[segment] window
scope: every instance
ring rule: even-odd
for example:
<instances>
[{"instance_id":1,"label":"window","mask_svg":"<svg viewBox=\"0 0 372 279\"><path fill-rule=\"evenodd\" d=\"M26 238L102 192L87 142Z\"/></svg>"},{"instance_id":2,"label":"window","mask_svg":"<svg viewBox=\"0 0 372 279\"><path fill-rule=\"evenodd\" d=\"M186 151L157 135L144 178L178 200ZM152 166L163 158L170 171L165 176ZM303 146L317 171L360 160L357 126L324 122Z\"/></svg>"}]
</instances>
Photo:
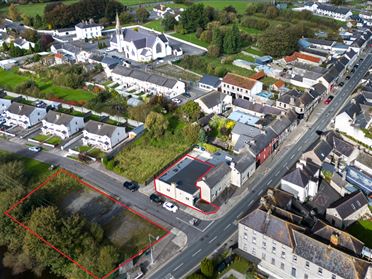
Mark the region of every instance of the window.
<instances>
[{"instance_id":1,"label":"window","mask_svg":"<svg viewBox=\"0 0 372 279\"><path fill-rule=\"evenodd\" d=\"M252 243L255 244L256 244L256 237L252 237Z\"/></svg>"},{"instance_id":2,"label":"window","mask_svg":"<svg viewBox=\"0 0 372 279\"><path fill-rule=\"evenodd\" d=\"M275 254L276 252L276 247L274 245L272 248L272 253Z\"/></svg>"},{"instance_id":3,"label":"window","mask_svg":"<svg viewBox=\"0 0 372 279\"><path fill-rule=\"evenodd\" d=\"M160 43L159 42L156 46L156 52L158 53L162 52L162 48Z\"/></svg>"},{"instance_id":4,"label":"window","mask_svg":"<svg viewBox=\"0 0 372 279\"><path fill-rule=\"evenodd\" d=\"M308 274L305 273L304 275L304 279L308 279L308 277L309 279Z\"/></svg>"},{"instance_id":5,"label":"window","mask_svg":"<svg viewBox=\"0 0 372 279\"><path fill-rule=\"evenodd\" d=\"M323 272L322 268L318 268L318 274L321 275L322 275Z\"/></svg>"},{"instance_id":6,"label":"window","mask_svg":"<svg viewBox=\"0 0 372 279\"><path fill-rule=\"evenodd\" d=\"M296 268L292 267L291 274L293 277L296 277Z\"/></svg>"},{"instance_id":7,"label":"window","mask_svg":"<svg viewBox=\"0 0 372 279\"><path fill-rule=\"evenodd\" d=\"M186 200L190 200L188 199L190 198L186 197L185 196Z\"/></svg>"},{"instance_id":8,"label":"window","mask_svg":"<svg viewBox=\"0 0 372 279\"><path fill-rule=\"evenodd\" d=\"M244 232L244 237L243 237L246 241L248 238L248 236L246 232Z\"/></svg>"},{"instance_id":9,"label":"window","mask_svg":"<svg viewBox=\"0 0 372 279\"><path fill-rule=\"evenodd\" d=\"M262 260L266 260L266 254L264 253L262 253Z\"/></svg>"},{"instance_id":10,"label":"window","mask_svg":"<svg viewBox=\"0 0 372 279\"><path fill-rule=\"evenodd\" d=\"M292 258L293 262L297 262L297 256L295 255L293 255L293 260Z\"/></svg>"},{"instance_id":11,"label":"window","mask_svg":"<svg viewBox=\"0 0 372 279\"><path fill-rule=\"evenodd\" d=\"M272 258L271 260L271 264L274 265L275 265L275 258Z\"/></svg>"},{"instance_id":12,"label":"window","mask_svg":"<svg viewBox=\"0 0 372 279\"><path fill-rule=\"evenodd\" d=\"M263 240L262 245L264 250L266 250L266 242L264 241Z\"/></svg>"},{"instance_id":13,"label":"window","mask_svg":"<svg viewBox=\"0 0 372 279\"><path fill-rule=\"evenodd\" d=\"M252 255L256 255L256 251L255 248L252 248Z\"/></svg>"},{"instance_id":14,"label":"window","mask_svg":"<svg viewBox=\"0 0 372 279\"><path fill-rule=\"evenodd\" d=\"M281 256L282 259L285 259L285 251L282 251Z\"/></svg>"},{"instance_id":15,"label":"window","mask_svg":"<svg viewBox=\"0 0 372 279\"><path fill-rule=\"evenodd\" d=\"M284 263L282 261L281 264L280 268L283 270L284 270Z\"/></svg>"},{"instance_id":16,"label":"window","mask_svg":"<svg viewBox=\"0 0 372 279\"><path fill-rule=\"evenodd\" d=\"M336 275L334 274L333 273L331 278L333 279L336 279Z\"/></svg>"},{"instance_id":17,"label":"window","mask_svg":"<svg viewBox=\"0 0 372 279\"><path fill-rule=\"evenodd\" d=\"M309 261L306 261L305 266L308 270L310 266L310 265Z\"/></svg>"}]
</instances>

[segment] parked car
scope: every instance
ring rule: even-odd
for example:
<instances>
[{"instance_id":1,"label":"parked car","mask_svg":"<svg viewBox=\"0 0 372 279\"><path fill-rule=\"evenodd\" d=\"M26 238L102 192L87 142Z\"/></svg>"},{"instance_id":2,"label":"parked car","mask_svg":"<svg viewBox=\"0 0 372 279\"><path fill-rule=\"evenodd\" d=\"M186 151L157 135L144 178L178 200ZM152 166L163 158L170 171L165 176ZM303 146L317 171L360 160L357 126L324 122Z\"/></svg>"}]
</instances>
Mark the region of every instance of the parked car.
<instances>
[{"instance_id":1,"label":"parked car","mask_svg":"<svg viewBox=\"0 0 372 279\"><path fill-rule=\"evenodd\" d=\"M345 76L347 77L344 79L348 80L352 77L348 76Z\"/></svg>"},{"instance_id":2,"label":"parked car","mask_svg":"<svg viewBox=\"0 0 372 279\"><path fill-rule=\"evenodd\" d=\"M344 82L340 82L339 85L341 88L344 84Z\"/></svg>"},{"instance_id":3,"label":"parked car","mask_svg":"<svg viewBox=\"0 0 372 279\"><path fill-rule=\"evenodd\" d=\"M41 101L37 101L35 104L36 107L39 108L46 108L47 106L47 104L45 102Z\"/></svg>"},{"instance_id":4,"label":"parked car","mask_svg":"<svg viewBox=\"0 0 372 279\"><path fill-rule=\"evenodd\" d=\"M131 191L132 192L134 192L138 190L139 188L139 187L136 183L128 181L125 181L123 185L124 187L125 188Z\"/></svg>"},{"instance_id":5,"label":"parked car","mask_svg":"<svg viewBox=\"0 0 372 279\"><path fill-rule=\"evenodd\" d=\"M324 102L324 104L329 105L327 104L331 103L332 99L333 101L334 95L333 97L332 95L328 97Z\"/></svg>"},{"instance_id":6,"label":"parked car","mask_svg":"<svg viewBox=\"0 0 372 279\"><path fill-rule=\"evenodd\" d=\"M36 146L32 146L27 149L29 150L36 153L41 151L41 147Z\"/></svg>"},{"instance_id":7,"label":"parked car","mask_svg":"<svg viewBox=\"0 0 372 279\"><path fill-rule=\"evenodd\" d=\"M177 98L173 98L172 101L173 102L177 104L180 104L181 102L181 100Z\"/></svg>"},{"instance_id":8,"label":"parked car","mask_svg":"<svg viewBox=\"0 0 372 279\"><path fill-rule=\"evenodd\" d=\"M167 210L172 212L175 213L177 212L178 208L177 206L170 202L164 202L163 205L163 207Z\"/></svg>"},{"instance_id":9,"label":"parked car","mask_svg":"<svg viewBox=\"0 0 372 279\"><path fill-rule=\"evenodd\" d=\"M182 94L184 97L189 98L191 97L191 94L186 92Z\"/></svg>"},{"instance_id":10,"label":"parked car","mask_svg":"<svg viewBox=\"0 0 372 279\"><path fill-rule=\"evenodd\" d=\"M162 198L155 194L151 194L149 198L150 198L151 201L156 203L158 204L162 204L164 202Z\"/></svg>"},{"instance_id":11,"label":"parked car","mask_svg":"<svg viewBox=\"0 0 372 279\"><path fill-rule=\"evenodd\" d=\"M192 225L197 226L200 222L200 220L196 218L193 218L189 220L189 223Z\"/></svg>"}]
</instances>

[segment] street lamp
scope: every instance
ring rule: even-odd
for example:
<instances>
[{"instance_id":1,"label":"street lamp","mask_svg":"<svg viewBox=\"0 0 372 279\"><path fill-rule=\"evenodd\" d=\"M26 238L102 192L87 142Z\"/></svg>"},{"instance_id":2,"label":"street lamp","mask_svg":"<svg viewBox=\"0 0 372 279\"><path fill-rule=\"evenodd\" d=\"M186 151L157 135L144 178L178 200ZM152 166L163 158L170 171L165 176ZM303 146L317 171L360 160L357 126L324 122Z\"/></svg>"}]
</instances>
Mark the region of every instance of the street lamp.
<instances>
[{"instance_id":1,"label":"street lamp","mask_svg":"<svg viewBox=\"0 0 372 279\"><path fill-rule=\"evenodd\" d=\"M151 261L150 264L151 266L154 262L153 253L151 241L151 237L155 239L157 241L159 238L159 236L154 237L154 236L149 233L148 236L149 236L150 252Z\"/></svg>"}]
</instances>

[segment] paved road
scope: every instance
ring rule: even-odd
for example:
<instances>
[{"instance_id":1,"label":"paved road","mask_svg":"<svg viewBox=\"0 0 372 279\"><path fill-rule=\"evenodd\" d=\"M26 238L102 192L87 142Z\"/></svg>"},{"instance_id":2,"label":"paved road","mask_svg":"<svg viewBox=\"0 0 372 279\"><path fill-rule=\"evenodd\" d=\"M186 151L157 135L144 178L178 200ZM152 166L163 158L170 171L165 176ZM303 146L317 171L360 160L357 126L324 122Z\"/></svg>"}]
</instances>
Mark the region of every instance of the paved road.
<instances>
[{"instance_id":1,"label":"paved road","mask_svg":"<svg viewBox=\"0 0 372 279\"><path fill-rule=\"evenodd\" d=\"M372 56L370 53L359 66L351 78L338 93L330 104L325 110L321 118L317 119L296 144L280 157L276 158L269 172L264 176L262 176L252 183L255 194L250 194L240 202L229 212L222 218L216 221L204 232L202 237L195 243L188 246L180 255L176 257L160 270L150 276L153 278L165 278L170 274L176 278L180 278L191 271L205 257L212 253L237 230L237 225L233 222L244 215L258 198L269 186L273 186L278 184L281 178L301 155L318 137L316 130L324 130L353 91L372 64Z\"/></svg>"}]
</instances>

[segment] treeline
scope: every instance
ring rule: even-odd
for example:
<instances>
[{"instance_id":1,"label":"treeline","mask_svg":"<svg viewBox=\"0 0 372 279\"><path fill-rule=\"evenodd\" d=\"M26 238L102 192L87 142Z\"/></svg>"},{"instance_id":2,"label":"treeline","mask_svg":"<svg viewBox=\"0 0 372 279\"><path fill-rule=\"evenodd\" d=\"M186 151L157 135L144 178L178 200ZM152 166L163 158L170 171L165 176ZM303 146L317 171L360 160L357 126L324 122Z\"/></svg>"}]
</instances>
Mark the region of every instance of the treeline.
<instances>
[{"instance_id":1,"label":"treeline","mask_svg":"<svg viewBox=\"0 0 372 279\"><path fill-rule=\"evenodd\" d=\"M11 215L68 255L97 275L103 276L113 269L119 262L121 255L117 250L104 236L103 229L98 225L87 221L77 214L67 215L54 206L60 202L58 198L68 189L67 185L81 187L76 181L66 176L61 176L50 181L47 188L40 189L10 212ZM4 266L12 269L15 275L29 270L40 276L44 271L48 271L58 276L69 278L91 278L91 276L54 250L26 231L8 217L4 216L0 219L0 246L7 248L3 260ZM10 156L2 155L0 159L0 209L3 213L33 188L33 184L40 173L36 172L30 173L23 161L19 161Z\"/></svg>"}]
</instances>

